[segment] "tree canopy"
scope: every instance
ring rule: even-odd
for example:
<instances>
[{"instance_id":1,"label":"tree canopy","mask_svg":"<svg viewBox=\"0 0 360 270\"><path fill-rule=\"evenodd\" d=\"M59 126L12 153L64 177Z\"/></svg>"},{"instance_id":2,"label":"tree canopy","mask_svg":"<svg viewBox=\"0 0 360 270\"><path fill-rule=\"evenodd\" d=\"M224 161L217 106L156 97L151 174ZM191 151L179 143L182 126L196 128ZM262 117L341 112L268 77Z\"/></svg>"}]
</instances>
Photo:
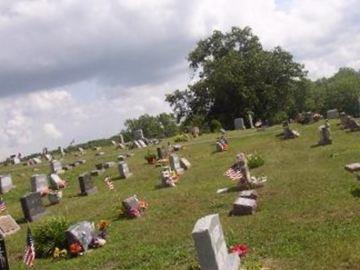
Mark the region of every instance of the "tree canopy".
<instances>
[{"instance_id":1,"label":"tree canopy","mask_svg":"<svg viewBox=\"0 0 360 270\"><path fill-rule=\"evenodd\" d=\"M215 30L210 37L198 42L196 48L188 54L189 65L196 79L195 83L182 90L176 90L166 96L166 101L171 105L178 121L182 121L187 124L191 123L195 119L200 118L209 123L214 119L219 120L225 128L233 128L233 118L246 116L248 111L252 111L255 119L266 119L277 123L282 116L291 117L300 112L309 110L318 111L334 108L353 114L359 114L358 100L360 85L360 73L350 69L342 69L331 78L318 80L314 82L306 78L307 72L302 64L295 62L292 55L280 47L276 47L270 50L265 50L261 44L259 39L248 26L243 29L233 27L230 32L224 33Z\"/></svg>"}]
</instances>

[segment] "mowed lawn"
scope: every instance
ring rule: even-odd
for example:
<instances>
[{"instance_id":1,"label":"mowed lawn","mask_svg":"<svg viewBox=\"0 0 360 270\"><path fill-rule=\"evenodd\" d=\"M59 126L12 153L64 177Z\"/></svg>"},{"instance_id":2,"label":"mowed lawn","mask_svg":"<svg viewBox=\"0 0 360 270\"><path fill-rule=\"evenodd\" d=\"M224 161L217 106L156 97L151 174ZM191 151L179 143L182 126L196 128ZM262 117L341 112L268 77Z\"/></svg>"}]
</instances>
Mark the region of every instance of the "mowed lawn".
<instances>
[{"instance_id":1,"label":"mowed lawn","mask_svg":"<svg viewBox=\"0 0 360 270\"><path fill-rule=\"evenodd\" d=\"M178 154L189 159L193 167L184 174L176 188L159 188L160 168L145 164L144 155L147 150L134 150L135 155L127 160L134 175L131 179L114 181L116 191L109 192L103 182L104 175L118 176L117 168L112 168L103 175L95 178L99 193L86 197L77 196L79 190L77 177L80 173L94 169L96 163L103 161L115 161L117 155L125 151L118 151L111 147L102 149L107 157L95 157L95 151L88 149L85 158L88 162L63 175L70 183L70 187L64 190L64 198L59 205L46 207L49 215L64 215L73 223L83 220L98 221L105 218L112 221L106 246L76 258L59 260L37 259L34 269L168 269L196 269L197 260L191 233L197 219L208 214L219 213L228 244L246 243L251 251L242 264L248 269L258 269L259 265L273 269L360 269L360 184L353 175L344 170L344 164L360 161L360 132L348 133L336 126L337 121L330 121L334 144L322 147L310 147L319 140L317 128L322 122L309 125L291 125L302 134L298 139L284 141L274 135L281 132L281 126L272 127L265 132L257 132L253 130L229 132L230 150L223 153L214 153L216 134L204 135L192 140ZM247 153L257 152L265 158L265 165L251 171L252 175L269 177L265 187L259 189L258 212L253 216L231 217L227 216L238 193L215 194L217 189L235 185L222 174L233 162L237 153L241 151ZM8 212L16 219L22 219L22 214L19 199L30 187L30 176L34 173L30 167L20 166L0 167L0 173L15 169L11 174L16 188L3 196L8 206ZM21 260L25 244L26 224L21 224L21 231L6 238L11 269L26 269ZM118 218L122 200L134 194L150 203L144 217L132 220ZM63 164L77 159L72 155L67 155ZM47 165L39 167L41 172L50 173ZM45 218L30 224L35 226Z\"/></svg>"}]
</instances>

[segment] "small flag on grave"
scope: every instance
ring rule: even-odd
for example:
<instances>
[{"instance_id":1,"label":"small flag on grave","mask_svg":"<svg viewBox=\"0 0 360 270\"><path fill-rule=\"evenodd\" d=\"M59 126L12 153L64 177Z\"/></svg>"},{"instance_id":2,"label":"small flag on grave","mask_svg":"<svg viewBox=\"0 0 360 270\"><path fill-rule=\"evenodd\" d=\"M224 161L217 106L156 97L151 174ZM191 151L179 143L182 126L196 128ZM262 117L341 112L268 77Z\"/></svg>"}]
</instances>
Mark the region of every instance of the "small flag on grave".
<instances>
[{"instance_id":1,"label":"small flag on grave","mask_svg":"<svg viewBox=\"0 0 360 270\"><path fill-rule=\"evenodd\" d=\"M229 177L231 180L235 181L239 180L242 176L242 174L239 170L235 170L232 168L230 168L230 169L226 171L224 175Z\"/></svg>"},{"instance_id":2,"label":"small flag on grave","mask_svg":"<svg viewBox=\"0 0 360 270\"><path fill-rule=\"evenodd\" d=\"M27 234L25 251L24 255L23 260L26 266L31 267L32 267L35 260L35 248L33 239L31 231L29 227L28 226Z\"/></svg>"},{"instance_id":3,"label":"small flag on grave","mask_svg":"<svg viewBox=\"0 0 360 270\"><path fill-rule=\"evenodd\" d=\"M104 180L105 183L109 190L114 190L114 187L113 182L112 182L110 177L106 177Z\"/></svg>"},{"instance_id":4,"label":"small flag on grave","mask_svg":"<svg viewBox=\"0 0 360 270\"><path fill-rule=\"evenodd\" d=\"M1 198L0 199L0 213L6 210L6 205L5 201Z\"/></svg>"}]
</instances>

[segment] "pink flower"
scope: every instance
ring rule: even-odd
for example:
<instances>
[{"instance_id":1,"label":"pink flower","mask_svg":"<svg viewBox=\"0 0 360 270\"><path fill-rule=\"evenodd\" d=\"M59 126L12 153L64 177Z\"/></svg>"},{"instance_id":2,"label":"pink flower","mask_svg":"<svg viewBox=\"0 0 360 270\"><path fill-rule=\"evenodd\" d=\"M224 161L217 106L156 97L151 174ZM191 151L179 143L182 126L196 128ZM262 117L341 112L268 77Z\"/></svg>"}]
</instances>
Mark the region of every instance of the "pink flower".
<instances>
[{"instance_id":1,"label":"pink flower","mask_svg":"<svg viewBox=\"0 0 360 270\"><path fill-rule=\"evenodd\" d=\"M230 251L231 253L235 253L239 255L240 257L244 257L248 252L249 250L247 246L248 245L242 244L238 244L230 247Z\"/></svg>"}]
</instances>

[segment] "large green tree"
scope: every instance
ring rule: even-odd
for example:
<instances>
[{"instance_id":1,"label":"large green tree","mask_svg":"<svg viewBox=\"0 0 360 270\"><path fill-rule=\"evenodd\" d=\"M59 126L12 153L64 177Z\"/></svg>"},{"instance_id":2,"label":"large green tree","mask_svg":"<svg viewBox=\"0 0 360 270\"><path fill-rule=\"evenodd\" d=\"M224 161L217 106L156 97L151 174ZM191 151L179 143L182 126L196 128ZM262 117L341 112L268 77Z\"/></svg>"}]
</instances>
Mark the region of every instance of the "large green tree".
<instances>
[{"instance_id":1,"label":"large green tree","mask_svg":"<svg viewBox=\"0 0 360 270\"><path fill-rule=\"evenodd\" d=\"M294 94L303 90L299 82L303 81L306 75L303 66L293 61L292 55L279 47L269 50L263 48L257 36L252 33L249 27L242 29L234 27L227 34L215 30L211 36L198 42L196 47L188 56L189 64L197 78L196 82L183 91L177 90L165 97L173 108L178 120L190 121L195 116L201 116L208 122L214 119L220 120L224 127L233 128L233 118L245 116L248 111L253 111L256 119L270 119L278 112L291 113L294 109Z\"/></svg>"}]
</instances>

